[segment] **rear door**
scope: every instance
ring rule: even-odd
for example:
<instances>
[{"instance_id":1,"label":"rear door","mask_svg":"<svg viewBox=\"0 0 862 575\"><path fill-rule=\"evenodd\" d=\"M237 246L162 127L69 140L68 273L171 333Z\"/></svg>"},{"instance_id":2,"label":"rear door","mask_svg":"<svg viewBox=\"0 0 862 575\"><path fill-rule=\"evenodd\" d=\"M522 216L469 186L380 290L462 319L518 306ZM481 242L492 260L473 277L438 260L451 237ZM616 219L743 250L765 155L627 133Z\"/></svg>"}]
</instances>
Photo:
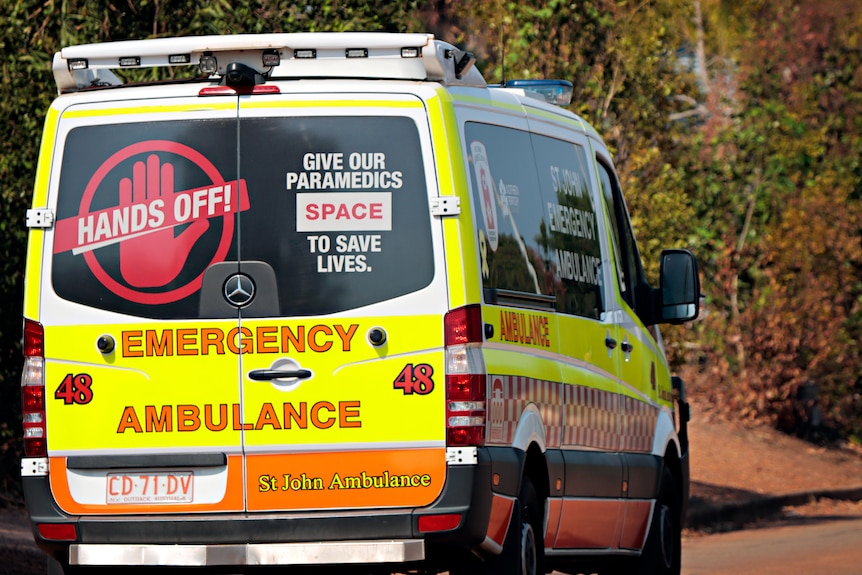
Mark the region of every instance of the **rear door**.
<instances>
[{"instance_id":1,"label":"rear door","mask_svg":"<svg viewBox=\"0 0 862 575\"><path fill-rule=\"evenodd\" d=\"M434 501L446 479L442 334L446 297L440 224L429 216L429 196L437 192L429 132L422 102L415 97L228 96L193 97L73 106L62 113L55 139L56 158L49 195L57 220L46 256L40 315L46 338L47 425L52 490L66 512L107 514L421 506Z\"/></svg>"},{"instance_id":2,"label":"rear door","mask_svg":"<svg viewBox=\"0 0 862 575\"><path fill-rule=\"evenodd\" d=\"M194 96L164 99L106 102L71 106L61 112L57 131L46 131L47 146L53 142L55 159L50 180L49 205L57 221L46 243L39 315L45 328L47 429L52 491L61 509L73 514L104 514L242 510L244 505L238 345L239 313L230 307L213 314L209 302L223 299L221 285L206 285L207 270L224 261L238 261L237 213L248 208L248 190L237 174L236 98L211 98L204 102Z\"/></svg>"},{"instance_id":3,"label":"rear door","mask_svg":"<svg viewBox=\"0 0 862 575\"><path fill-rule=\"evenodd\" d=\"M252 301L238 309L243 347L240 360L248 509L252 511L347 508L414 507L430 504L440 493L446 474L442 336L442 317L447 308L439 221L429 215L429 195L437 195L429 130L423 102L414 96L346 94L247 95L240 98L240 174L248 183L252 207L239 215L241 254L239 274L255 287Z\"/></svg>"}]
</instances>

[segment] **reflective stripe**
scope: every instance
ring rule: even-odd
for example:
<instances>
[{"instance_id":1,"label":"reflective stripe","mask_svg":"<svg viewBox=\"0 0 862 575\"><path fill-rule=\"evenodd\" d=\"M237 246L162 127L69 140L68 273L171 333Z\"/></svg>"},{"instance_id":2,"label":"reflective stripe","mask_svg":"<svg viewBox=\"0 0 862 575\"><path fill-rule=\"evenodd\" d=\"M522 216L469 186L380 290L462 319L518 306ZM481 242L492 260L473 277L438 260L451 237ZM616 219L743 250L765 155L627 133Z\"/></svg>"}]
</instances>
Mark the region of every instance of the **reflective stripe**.
<instances>
[{"instance_id":1,"label":"reflective stripe","mask_svg":"<svg viewBox=\"0 0 862 575\"><path fill-rule=\"evenodd\" d=\"M422 108L422 102L412 96L404 99L396 99L398 95L393 95L393 99L389 100L363 99L338 100L314 99L296 99L284 100L284 99L241 101L239 106L244 109L313 108L340 108L350 112L349 108L371 107L392 109L397 108L415 109Z\"/></svg>"},{"instance_id":2,"label":"reflective stripe","mask_svg":"<svg viewBox=\"0 0 862 575\"><path fill-rule=\"evenodd\" d=\"M40 289L43 283L42 274L42 254L44 250L45 229L31 229L28 237L25 275L26 281L23 311L23 316L38 321L39 317ZM54 150L56 145L57 124L59 117L59 111L53 106L48 109L40 150L32 204L32 208L42 208L47 207L48 190Z\"/></svg>"},{"instance_id":3,"label":"reflective stripe","mask_svg":"<svg viewBox=\"0 0 862 575\"><path fill-rule=\"evenodd\" d=\"M449 307L454 308L481 301L481 291L479 265L476 250L464 248L463 237L471 247L474 232L472 211L463 160L464 156L459 135L458 126L452 110L452 95L447 91L439 88L437 96L427 99L428 115L431 128L433 149L440 196L460 196L461 214L456 218L444 218L442 222L446 254L447 283L449 287Z\"/></svg>"},{"instance_id":4,"label":"reflective stripe","mask_svg":"<svg viewBox=\"0 0 862 575\"><path fill-rule=\"evenodd\" d=\"M609 451L648 452L652 449L659 409L655 405L629 397L622 397L616 393L586 386L571 385L525 377L491 375L490 379L494 382L489 400L489 443L506 445L511 444L525 408L533 403L542 415L548 448L567 446L585 447Z\"/></svg>"},{"instance_id":5,"label":"reflective stripe","mask_svg":"<svg viewBox=\"0 0 862 575\"><path fill-rule=\"evenodd\" d=\"M554 546L556 548L595 549L612 549L617 548L620 534L620 525L624 508L623 502L619 500L581 500L565 499L563 503L562 515L566 520L561 525Z\"/></svg>"},{"instance_id":6,"label":"reflective stripe","mask_svg":"<svg viewBox=\"0 0 862 575\"><path fill-rule=\"evenodd\" d=\"M514 506L517 499L504 496L494 493L492 501L491 509L485 541L482 543L482 547L492 552L497 553L501 550L512 518Z\"/></svg>"},{"instance_id":7,"label":"reflective stripe","mask_svg":"<svg viewBox=\"0 0 862 575\"><path fill-rule=\"evenodd\" d=\"M63 119L74 119L98 117L106 117L124 115L153 114L174 114L201 110L201 104L189 104L185 105L161 105L126 107L101 107L81 109L77 106L63 112ZM213 111L219 110L226 111L232 111L236 109L236 105L234 101L223 103L216 103L211 100L207 100L206 111Z\"/></svg>"}]
</instances>

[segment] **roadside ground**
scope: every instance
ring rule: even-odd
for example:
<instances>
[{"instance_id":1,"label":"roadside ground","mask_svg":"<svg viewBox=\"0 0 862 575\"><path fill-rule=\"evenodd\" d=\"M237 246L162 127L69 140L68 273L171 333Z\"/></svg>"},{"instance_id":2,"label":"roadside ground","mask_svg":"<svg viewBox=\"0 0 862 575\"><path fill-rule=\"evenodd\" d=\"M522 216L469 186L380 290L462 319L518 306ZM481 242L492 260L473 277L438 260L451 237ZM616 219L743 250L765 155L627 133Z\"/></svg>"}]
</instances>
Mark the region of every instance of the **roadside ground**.
<instances>
[{"instance_id":1,"label":"roadside ground","mask_svg":"<svg viewBox=\"0 0 862 575\"><path fill-rule=\"evenodd\" d=\"M696 397L690 397L692 404L692 421L690 425L691 455L691 493L686 535L724 531L780 522L792 522L804 517L862 516L862 448L849 445L822 447L792 437L765 426L730 421L714 413Z\"/></svg>"},{"instance_id":2,"label":"roadside ground","mask_svg":"<svg viewBox=\"0 0 862 575\"><path fill-rule=\"evenodd\" d=\"M862 449L850 446L820 447L786 435L765 426L747 425L720 418L695 396L689 398L692 402L692 420L690 424L691 454L691 497L685 538L689 539L716 532L780 524L791 524L817 518L862 517ZM35 546L22 505L0 493L0 571L6 575L36 575L45 573L45 558Z\"/></svg>"}]
</instances>

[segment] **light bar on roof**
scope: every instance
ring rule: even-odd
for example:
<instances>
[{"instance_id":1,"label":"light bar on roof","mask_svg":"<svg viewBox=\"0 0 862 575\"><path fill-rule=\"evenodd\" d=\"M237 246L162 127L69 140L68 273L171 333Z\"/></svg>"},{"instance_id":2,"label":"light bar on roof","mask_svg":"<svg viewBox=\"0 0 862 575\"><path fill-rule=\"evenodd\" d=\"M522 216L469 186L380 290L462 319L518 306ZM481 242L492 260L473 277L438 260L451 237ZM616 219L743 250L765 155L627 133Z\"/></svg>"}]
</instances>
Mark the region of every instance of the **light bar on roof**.
<instances>
[{"instance_id":1,"label":"light bar on roof","mask_svg":"<svg viewBox=\"0 0 862 575\"><path fill-rule=\"evenodd\" d=\"M368 48L349 48L345 50L345 58L368 58Z\"/></svg>"},{"instance_id":2,"label":"light bar on roof","mask_svg":"<svg viewBox=\"0 0 862 575\"><path fill-rule=\"evenodd\" d=\"M453 58L454 46L434 39L433 34L400 34L376 32L356 32L352 33L315 33L247 34L216 36L196 36L110 42L69 46L55 54L53 64L54 78L60 93L72 92L97 86L118 86L123 84L122 79L109 73L113 69L148 68L203 64L202 73L211 78L225 73L226 66L233 63L243 64L272 79L293 78L370 78L433 81L456 85L486 86L480 73L470 68L473 58ZM198 78L183 81L202 81Z\"/></svg>"},{"instance_id":3,"label":"light bar on roof","mask_svg":"<svg viewBox=\"0 0 862 575\"><path fill-rule=\"evenodd\" d=\"M571 103L573 92L573 87L572 83L566 80L548 79L540 80L512 80L506 81L503 87L508 88L519 88L539 94L549 103L565 107Z\"/></svg>"},{"instance_id":4,"label":"light bar on roof","mask_svg":"<svg viewBox=\"0 0 862 575\"><path fill-rule=\"evenodd\" d=\"M265 67L274 67L280 65L280 55L278 50L265 50L262 54L262 62Z\"/></svg>"},{"instance_id":5,"label":"light bar on roof","mask_svg":"<svg viewBox=\"0 0 862 575\"><path fill-rule=\"evenodd\" d=\"M211 75L215 74L218 70L218 62L216 57L212 53L208 52L201 55L199 62L199 67L202 73L206 75Z\"/></svg>"}]
</instances>

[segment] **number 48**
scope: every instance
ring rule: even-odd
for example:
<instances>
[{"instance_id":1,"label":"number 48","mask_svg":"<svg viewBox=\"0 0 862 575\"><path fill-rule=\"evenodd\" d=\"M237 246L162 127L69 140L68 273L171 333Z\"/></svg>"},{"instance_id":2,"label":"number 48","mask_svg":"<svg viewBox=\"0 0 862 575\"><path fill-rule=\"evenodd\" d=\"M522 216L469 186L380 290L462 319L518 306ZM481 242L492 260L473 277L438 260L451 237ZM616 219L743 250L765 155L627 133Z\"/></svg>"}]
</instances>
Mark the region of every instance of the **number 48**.
<instances>
[{"instance_id":1,"label":"number 48","mask_svg":"<svg viewBox=\"0 0 862 575\"><path fill-rule=\"evenodd\" d=\"M92 377L88 374L77 374L79 375L67 374L53 395L55 399L63 400L64 404L68 405L75 404L84 405L90 403L93 398L93 392L91 388L92 382Z\"/></svg>"},{"instance_id":2,"label":"number 48","mask_svg":"<svg viewBox=\"0 0 862 575\"><path fill-rule=\"evenodd\" d=\"M434 387L434 383L432 378L433 372L432 366L428 364L407 364L400 373L394 382L394 388L402 390L405 395L416 393L416 394L423 395L430 393Z\"/></svg>"}]
</instances>

